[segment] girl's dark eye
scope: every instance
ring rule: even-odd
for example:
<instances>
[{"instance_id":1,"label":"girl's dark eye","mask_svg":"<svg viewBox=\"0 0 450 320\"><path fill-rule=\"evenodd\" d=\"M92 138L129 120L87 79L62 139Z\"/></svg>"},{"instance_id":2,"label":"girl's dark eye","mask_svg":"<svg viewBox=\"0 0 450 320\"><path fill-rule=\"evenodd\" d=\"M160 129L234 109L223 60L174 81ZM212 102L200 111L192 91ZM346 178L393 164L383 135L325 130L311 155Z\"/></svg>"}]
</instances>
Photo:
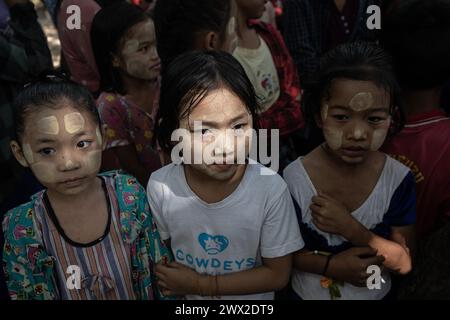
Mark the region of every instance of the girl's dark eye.
<instances>
[{"instance_id":1,"label":"girl's dark eye","mask_svg":"<svg viewBox=\"0 0 450 320\"><path fill-rule=\"evenodd\" d=\"M91 145L92 141L81 141L77 143L77 147L81 149L87 148L87 147Z\"/></svg>"},{"instance_id":2,"label":"girl's dark eye","mask_svg":"<svg viewBox=\"0 0 450 320\"><path fill-rule=\"evenodd\" d=\"M368 118L369 122L376 124L385 120L385 118L379 117L370 117Z\"/></svg>"},{"instance_id":3,"label":"girl's dark eye","mask_svg":"<svg viewBox=\"0 0 450 320\"><path fill-rule=\"evenodd\" d=\"M201 131L203 136L204 135L205 135L211 132L211 130L209 129L202 129Z\"/></svg>"},{"instance_id":4,"label":"girl's dark eye","mask_svg":"<svg viewBox=\"0 0 450 320\"><path fill-rule=\"evenodd\" d=\"M234 127L235 130L242 129L248 124L244 123L243 124L239 124L235 126Z\"/></svg>"},{"instance_id":5,"label":"girl's dark eye","mask_svg":"<svg viewBox=\"0 0 450 320\"><path fill-rule=\"evenodd\" d=\"M44 156L48 156L52 155L56 152L55 149L51 148L43 148L39 150L38 153Z\"/></svg>"},{"instance_id":6,"label":"girl's dark eye","mask_svg":"<svg viewBox=\"0 0 450 320\"><path fill-rule=\"evenodd\" d=\"M346 115L342 115L338 114L337 115L333 115L332 117L339 121L342 121L347 120L350 118Z\"/></svg>"},{"instance_id":7,"label":"girl's dark eye","mask_svg":"<svg viewBox=\"0 0 450 320\"><path fill-rule=\"evenodd\" d=\"M148 46L143 46L145 47L142 47L138 50L141 51L146 52L148 50Z\"/></svg>"}]
</instances>

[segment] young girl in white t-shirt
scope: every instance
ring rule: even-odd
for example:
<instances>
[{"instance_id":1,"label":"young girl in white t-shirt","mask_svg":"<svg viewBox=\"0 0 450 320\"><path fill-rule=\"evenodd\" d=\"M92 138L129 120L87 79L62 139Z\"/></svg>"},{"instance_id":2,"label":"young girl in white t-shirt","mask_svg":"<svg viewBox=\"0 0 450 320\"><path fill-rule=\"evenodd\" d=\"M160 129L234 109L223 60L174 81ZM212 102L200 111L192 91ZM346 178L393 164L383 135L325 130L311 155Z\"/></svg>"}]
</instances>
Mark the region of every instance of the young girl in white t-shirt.
<instances>
[{"instance_id":1,"label":"young girl in white t-shirt","mask_svg":"<svg viewBox=\"0 0 450 320\"><path fill-rule=\"evenodd\" d=\"M152 174L147 189L150 205L162 237L171 247L176 262L157 265L157 276L165 294L186 295L188 299L216 298L237 299L273 299L275 290L284 288L289 280L292 262L292 253L303 247L292 199L285 183L276 173L249 159L239 162L239 146L244 146L247 153L250 143L250 136L245 135L254 127L257 103L254 90L243 69L229 53L209 51L188 53L177 58L168 68L163 78L161 90L161 106L158 117L159 126L157 130L159 144L172 158L173 163L160 169ZM181 162L176 159L179 153L178 144L170 139L184 132ZM205 152L200 155L200 162L194 162L197 155L195 147L201 146ZM187 150L193 145L194 152Z\"/></svg>"}]
</instances>

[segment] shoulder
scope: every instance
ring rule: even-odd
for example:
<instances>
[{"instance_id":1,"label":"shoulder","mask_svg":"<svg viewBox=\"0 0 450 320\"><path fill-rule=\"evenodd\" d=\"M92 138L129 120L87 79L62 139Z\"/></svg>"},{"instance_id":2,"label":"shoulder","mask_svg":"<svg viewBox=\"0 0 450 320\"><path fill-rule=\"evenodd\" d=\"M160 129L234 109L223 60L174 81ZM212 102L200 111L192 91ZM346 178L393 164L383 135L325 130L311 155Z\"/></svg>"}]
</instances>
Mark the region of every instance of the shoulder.
<instances>
[{"instance_id":1,"label":"shoulder","mask_svg":"<svg viewBox=\"0 0 450 320\"><path fill-rule=\"evenodd\" d=\"M121 192L140 192L143 188L134 176L132 176L120 170L113 170L115 171L110 171L99 174L99 177L103 177L107 181L111 181L115 187L116 191Z\"/></svg>"},{"instance_id":2,"label":"shoulder","mask_svg":"<svg viewBox=\"0 0 450 320\"><path fill-rule=\"evenodd\" d=\"M97 107L98 107L100 112L106 107L107 108L119 108L124 107L124 105L123 101L118 94L111 92L102 92L96 101Z\"/></svg>"},{"instance_id":3,"label":"shoulder","mask_svg":"<svg viewBox=\"0 0 450 320\"><path fill-rule=\"evenodd\" d=\"M178 178L180 178L182 172L180 166L182 166L177 164L171 163L153 172L150 177L147 187L147 194L158 197L162 195L164 188L172 188L173 185L179 182Z\"/></svg>"},{"instance_id":4,"label":"shoulder","mask_svg":"<svg viewBox=\"0 0 450 320\"><path fill-rule=\"evenodd\" d=\"M302 157L298 158L292 162L284 169L282 174L284 179L286 182L294 180L296 180L301 174L300 170L302 165L301 161Z\"/></svg>"},{"instance_id":5,"label":"shoulder","mask_svg":"<svg viewBox=\"0 0 450 320\"><path fill-rule=\"evenodd\" d=\"M14 246L20 246L31 243L37 242L36 237L41 233L37 230L35 206L38 200L42 195L42 191L32 197L31 201L12 209L5 214L2 224L6 242Z\"/></svg>"},{"instance_id":6,"label":"shoulder","mask_svg":"<svg viewBox=\"0 0 450 320\"><path fill-rule=\"evenodd\" d=\"M262 193L267 197L279 198L287 189L287 184L280 175L270 168L264 166L258 162L248 164L247 169L246 175L248 180L248 185L255 188L254 192L258 192Z\"/></svg>"},{"instance_id":7,"label":"shoulder","mask_svg":"<svg viewBox=\"0 0 450 320\"><path fill-rule=\"evenodd\" d=\"M385 172L385 176L389 178L393 183L401 183L407 175L411 173L410 169L405 165L399 161L386 154L385 155L386 159L385 168L384 167Z\"/></svg>"},{"instance_id":8,"label":"shoulder","mask_svg":"<svg viewBox=\"0 0 450 320\"><path fill-rule=\"evenodd\" d=\"M173 178L179 176L181 171L180 170L179 166L182 166L172 163L171 163L153 172L150 177L149 181L156 182L169 183L173 181Z\"/></svg>"}]
</instances>

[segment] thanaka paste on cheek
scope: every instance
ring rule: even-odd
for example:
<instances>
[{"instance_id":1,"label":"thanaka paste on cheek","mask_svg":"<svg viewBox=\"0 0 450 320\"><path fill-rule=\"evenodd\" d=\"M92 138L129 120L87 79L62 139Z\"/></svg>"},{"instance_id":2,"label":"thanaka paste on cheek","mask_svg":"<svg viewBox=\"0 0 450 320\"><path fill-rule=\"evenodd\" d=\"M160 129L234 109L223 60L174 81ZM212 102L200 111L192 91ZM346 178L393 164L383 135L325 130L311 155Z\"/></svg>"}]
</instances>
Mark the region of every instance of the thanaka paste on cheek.
<instances>
[{"instance_id":1,"label":"thanaka paste on cheek","mask_svg":"<svg viewBox=\"0 0 450 320\"><path fill-rule=\"evenodd\" d=\"M56 135L59 133L59 125L56 117L54 116L48 116L50 117L45 117L40 119L37 123L38 131L43 134Z\"/></svg>"},{"instance_id":2,"label":"thanaka paste on cheek","mask_svg":"<svg viewBox=\"0 0 450 320\"><path fill-rule=\"evenodd\" d=\"M23 154L26 161L25 163L20 162L23 166L28 167L28 165L30 165L34 163L34 160L33 153L29 144L28 143L24 143L22 148L23 150Z\"/></svg>"},{"instance_id":3,"label":"thanaka paste on cheek","mask_svg":"<svg viewBox=\"0 0 450 320\"><path fill-rule=\"evenodd\" d=\"M70 134L78 133L79 132L84 129L85 121L84 117L78 112L74 112L66 115L64 117L65 130Z\"/></svg>"},{"instance_id":4,"label":"thanaka paste on cheek","mask_svg":"<svg viewBox=\"0 0 450 320\"><path fill-rule=\"evenodd\" d=\"M52 184L58 182L57 179L58 175L58 171L55 163L47 161L41 161L43 162L38 162L31 165L32 170L38 181L45 185L46 184Z\"/></svg>"},{"instance_id":5,"label":"thanaka paste on cheek","mask_svg":"<svg viewBox=\"0 0 450 320\"><path fill-rule=\"evenodd\" d=\"M322 109L321 112L322 122L325 122L327 120L328 116L328 112L329 108L328 104L325 104Z\"/></svg>"},{"instance_id":6,"label":"thanaka paste on cheek","mask_svg":"<svg viewBox=\"0 0 450 320\"><path fill-rule=\"evenodd\" d=\"M102 136L100 130L100 129L98 126L96 129L96 134L97 142L100 147L102 147L103 141Z\"/></svg>"},{"instance_id":7,"label":"thanaka paste on cheek","mask_svg":"<svg viewBox=\"0 0 450 320\"><path fill-rule=\"evenodd\" d=\"M341 148L342 144L343 133L342 130L338 129L330 128L326 128L324 127L323 131L325 139L329 147L333 150L337 150Z\"/></svg>"},{"instance_id":8,"label":"thanaka paste on cheek","mask_svg":"<svg viewBox=\"0 0 450 320\"><path fill-rule=\"evenodd\" d=\"M86 157L83 160L83 170L86 175L90 175L95 174L100 170L101 162L101 150L95 150L87 153Z\"/></svg>"},{"instance_id":9,"label":"thanaka paste on cheek","mask_svg":"<svg viewBox=\"0 0 450 320\"><path fill-rule=\"evenodd\" d=\"M373 98L372 93L368 92L361 92L356 94L355 94L349 103L350 108L357 112L366 110L372 107L374 101Z\"/></svg>"},{"instance_id":10,"label":"thanaka paste on cheek","mask_svg":"<svg viewBox=\"0 0 450 320\"><path fill-rule=\"evenodd\" d=\"M234 34L236 30L235 31L236 27L236 21L234 16L232 17L231 17L228 24L227 31L228 35L232 35Z\"/></svg>"}]
</instances>

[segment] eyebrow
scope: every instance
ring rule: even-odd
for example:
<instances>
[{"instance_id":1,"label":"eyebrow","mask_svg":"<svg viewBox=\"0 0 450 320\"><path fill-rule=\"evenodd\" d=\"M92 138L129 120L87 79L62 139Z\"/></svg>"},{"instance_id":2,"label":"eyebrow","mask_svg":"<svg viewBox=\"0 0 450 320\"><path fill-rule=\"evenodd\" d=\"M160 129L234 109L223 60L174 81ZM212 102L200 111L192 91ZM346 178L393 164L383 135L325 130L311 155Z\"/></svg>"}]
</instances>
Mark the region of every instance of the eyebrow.
<instances>
[{"instance_id":1,"label":"eyebrow","mask_svg":"<svg viewBox=\"0 0 450 320\"><path fill-rule=\"evenodd\" d=\"M387 108L379 107L381 108L377 108L366 110L369 112L385 112L389 113L389 108L385 107Z\"/></svg>"},{"instance_id":2,"label":"eyebrow","mask_svg":"<svg viewBox=\"0 0 450 320\"><path fill-rule=\"evenodd\" d=\"M332 105L328 107L331 109L331 108L342 109L347 110L351 108L347 106L336 105Z\"/></svg>"},{"instance_id":3,"label":"eyebrow","mask_svg":"<svg viewBox=\"0 0 450 320\"><path fill-rule=\"evenodd\" d=\"M377 108L371 108L363 111L367 112L371 112L369 113L376 112L385 112L389 113L389 108L387 107L381 107ZM352 108L344 106L338 105L333 105L329 107L330 109L333 108L347 110L352 109Z\"/></svg>"},{"instance_id":4,"label":"eyebrow","mask_svg":"<svg viewBox=\"0 0 450 320\"><path fill-rule=\"evenodd\" d=\"M46 143L53 143L57 141L55 139L51 139L46 137L47 138L39 138L37 141L37 143L43 144ZM74 139L78 138L84 135L88 135L88 134L85 130L74 135L73 138Z\"/></svg>"},{"instance_id":5,"label":"eyebrow","mask_svg":"<svg viewBox=\"0 0 450 320\"><path fill-rule=\"evenodd\" d=\"M42 139L38 139L37 142L39 144L52 143L56 141L56 140L45 138L40 138Z\"/></svg>"},{"instance_id":6,"label":"eyebrow","mask_svg":"<svg viewBox=\"0 0 450 320\"><path fill-rule=\"evenodd\" d=\"M213 127L217 126L218 123L216 122L201 120L191 120L190 126L194 124L194 121L201 121L202 123L202 125ZM242 119L242 121L245 116L246 118L248 114L247 113L243 113L233 118L229 121L229 124L231 124L237 121Z\"/></svg>"}]
</instances>

